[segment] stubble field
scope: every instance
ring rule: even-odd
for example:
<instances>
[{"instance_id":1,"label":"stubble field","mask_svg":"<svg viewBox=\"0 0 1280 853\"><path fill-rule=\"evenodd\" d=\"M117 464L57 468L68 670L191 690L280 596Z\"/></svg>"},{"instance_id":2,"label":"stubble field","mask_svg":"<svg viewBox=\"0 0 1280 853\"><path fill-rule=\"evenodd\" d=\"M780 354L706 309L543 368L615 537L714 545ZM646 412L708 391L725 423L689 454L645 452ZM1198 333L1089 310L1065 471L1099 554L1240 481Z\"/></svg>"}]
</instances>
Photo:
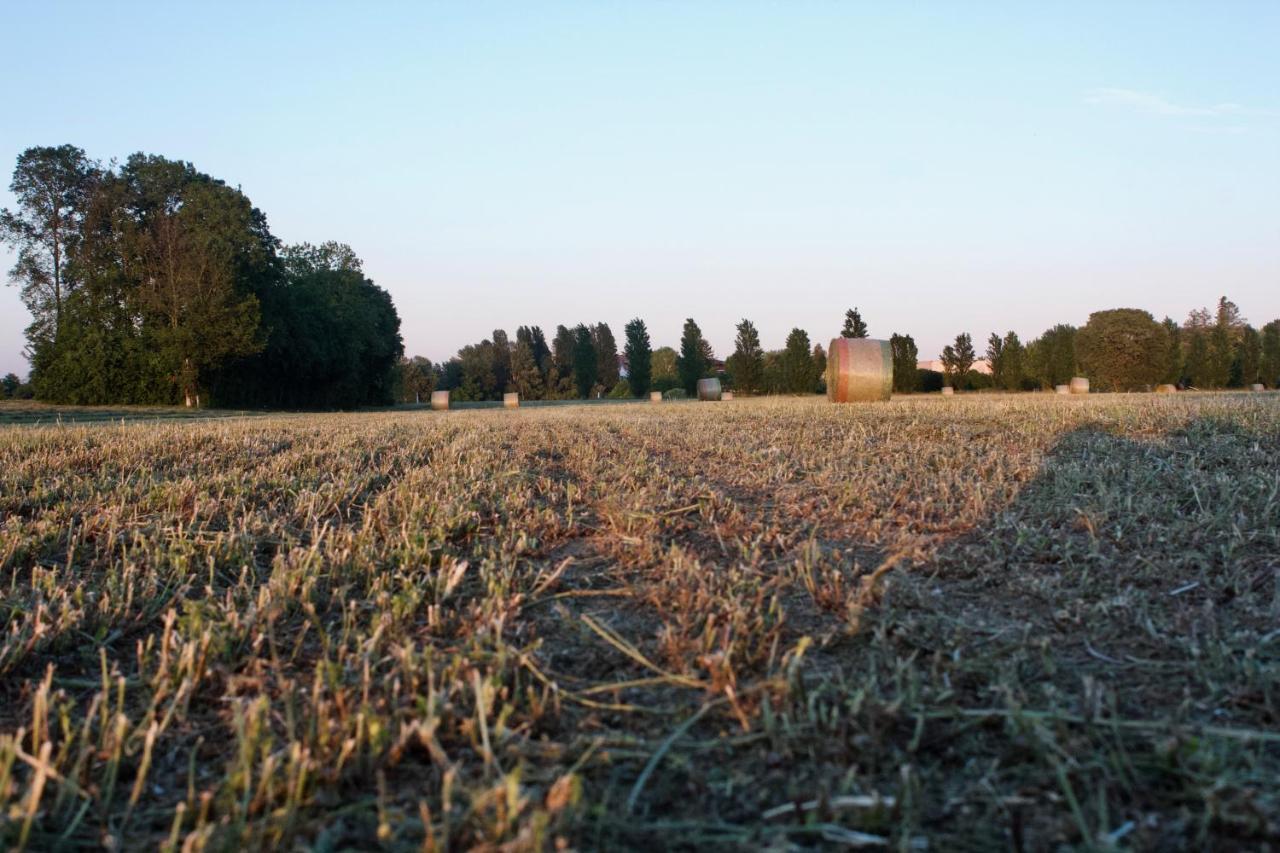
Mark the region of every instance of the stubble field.
<instances>
[{"instance_id":1,"label":"stubble field","mask_svg":"<svg viewBox=\"0 0 1280 853\"><path fill-rule=\"evenodd\" d=\"M1029 849L1278 849L1280 827L1280 395L906 397L888 404L839 406L799 399L434 413L427 411L0 427L0 840L3 847L154 849L762 848Z\"/></svg>"}]
</instances>

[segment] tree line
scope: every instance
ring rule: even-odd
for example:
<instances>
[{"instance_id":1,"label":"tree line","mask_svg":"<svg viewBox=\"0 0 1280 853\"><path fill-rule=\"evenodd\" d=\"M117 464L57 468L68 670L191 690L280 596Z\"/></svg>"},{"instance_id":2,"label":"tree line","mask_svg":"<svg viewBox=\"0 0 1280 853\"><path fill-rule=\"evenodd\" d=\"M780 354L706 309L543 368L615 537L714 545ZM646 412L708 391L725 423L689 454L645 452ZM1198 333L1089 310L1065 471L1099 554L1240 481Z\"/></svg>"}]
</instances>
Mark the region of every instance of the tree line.
<instances>
[{"instance_id":1,"label":"tree line","mask_svg":"<svg viewBox=\"0 0 1280 853\"><path fill-rule=\"evenodd\" d=\"M121 163L101 164L73 145L29 148L18 157L11 184L17 207L0 211L0 237L18 256L10 275L33 319L26 331L31 391L38 399L71 404L169 404L303 408L341 408L391 403L402 348L399 318L389 295L364 275L360 260L348 246L332 242L284 246L269 230L266 216L240 191L182 161L142 152Z\"/></svg>"},{"instance_id":2,"label":"tree line","mask_svg":"<svg viewBox=\"0 0 1280 853\"><path fill-rule=\"evenodd\" d=\"M807 331L792 328L782 349L764 351L756 325L746 318L737 324L734 351L721 363L694 318L685 320L678 349L666 347L653 348L645 321L637 317L626 324L621 353L608 323L558 325L550 341L539 326L519 326L514 343L501 328L479 343L466 345L452 358L438 365L421 356L401 361L396 398L403 402L422 402L434 390L446 390L461 401L496 400L505 392L517 392L525 400L641 397L656 390L670 396L694 396L698 379L714 377L738 392L750 394L808 394L825 390L826 353L821 343L811 344ZM917 349L911 335L892 335L896 390L903 392L918 390ZM847 310L841 334L846 337L868 337L868 327L856 308Z\"/></svg>"},{"instance_id":3,"label":"tree line","mask_svg":"<svg viewBox=\"0 0 1280 853\"><path fill-rule=\"evenodd\" d=\"M1003 336L992 332L984 355L991 371L987 376L971 370L977 359L971 337L965 332L944 348L941 380L960 388L992 387L1007 390L1029 390L1067 384L1073 376L1086 376L1099 391L1144 390L1160 384L1199 389L1241 388L1261 383L1275 388L1280 382L1280 320L1273 320L1257 329L1242 317L1237 305L1223 295L1214 309L1193 309L1181 324L1168 317L1159 322L1146 310L1125 308L1093 312L1083 328L1059 323L1025 346L1011 330Z\"/></svg>"}]
</instances>

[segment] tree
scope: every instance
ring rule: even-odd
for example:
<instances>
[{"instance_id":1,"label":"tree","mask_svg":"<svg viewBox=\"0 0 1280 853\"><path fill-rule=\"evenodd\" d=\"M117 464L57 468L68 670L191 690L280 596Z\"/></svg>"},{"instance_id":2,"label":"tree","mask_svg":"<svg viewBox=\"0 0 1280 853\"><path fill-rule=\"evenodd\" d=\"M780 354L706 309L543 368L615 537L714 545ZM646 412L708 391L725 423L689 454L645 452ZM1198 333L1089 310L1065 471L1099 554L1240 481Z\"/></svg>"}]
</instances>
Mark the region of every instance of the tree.
<instances>
[{"instance_id":1,"label":"tree","mask_svg":"<svg viewBox=\"0 0 1280 853\"><path fill-rule=\"evenodd\" d=\"M612 389L619 380L619 372L618 353L616 341L608 325L602 322L591 327L593 342L596 349L597 381L607 389Z\"/></svg>"},{"instance_id":2,"label":"tree","mask_svg":"<svg viewBox=\"0 0 1280 853\"><path fill-rule=\"evenodd\" d=\"M216 405L312 409L354 408L366 405L385 405L406 397L405 370L399 318L389 294L364 275L361 261L350 246L332 241L314 245L307 243L286 247L279 255L279 276L267 276L255 289L261 308L265 345L260 352L234 359L209 374L208 384L211 396ZM409 388L418 398L435 384L435 369L427 359L414 360L419 376L412 378Z\"/></svg>"},{"instance_id":3,"label":"tree","mask_svg":"<svg viewBox=\"0 0 1280 853\"><path fill-rule=\"evenodd\" d=\"M1163 375L1160 383L1176 385L1182 383L1185 361L1180 327L1176 322L1167 316L1161 323L1165 329L1168 344L1163 362Z\"/></svg>"},{"instance_id":4,"label":"tree","mask_svg":"<svg viewBox=\"0 0 1280 853\"><path fill-rule=\"evenodd\" d=\"M591 331L585 324L579 324L574 330L574 340L572 377L580 399L588 398L598 378L597 352Z\"/></svg>"},{"instance_id":5,"label":"tree","mask_svg":"<svg viewBox=\"0 0 1280 853\"><path fill-rule=\"evenodd\" d=\"M1246 387L1260 381L1260 376L1262 352L1262 341L1260 333L1251 326L1246 325L1242 331L1242 337L1237 347L1232 369L1234 384Z\"/></svg>"},{"instance_id":6,"label":"tree","mask_svg":"<svg viewBox=\"0 0 1280 853\"><path fill-rule=\"evenodd\" d=\"M568 398L574 396L574 351L576 340L573 330L558 324L553 340L550 359L552 366L548 369L546 382L548 396L552 398Z\"/></svg>"},{"instance_id":7,"label":"tree","mask_svg":"<svg viewBox=\"0 0 1280 853\"><path fill-rule=\"evenodd\" d=\"M1030 376L1044 387L1052 387L1068 383L1077 373L1075 346L1076 328L1067 324L1059 324L1046 331L1027 348L1027 362Z\"/></svg>"},{"instance_id":8,"label":"tree","mask_svg":"<svg viewBox=\"0 0 1280 853\"><path fill-rule=\"evenodd\" d=\"M787 338L782 359L782 380L784 389L787 393L798 394L813 393L817 380L817 376L807 333L800 328L793 328Z\"/></svg>"},{"instance_id":9,"label":"tree","mask_svg":"<svg viewBox=\"0 0 1280 853\"><path fill-rule=\"evenodd\" d=\"M1209 388L1224 388L1230 383L1233 352L1230 327L1220 322L1210 330L1207 345L1207 353L1201 378L1200 387Z\"/></svg>"},{"instance_id":10,"label":"tree","mask_svg":"<svg viewBox=\"0 0 1280 853\"><path fill-rule=\"evenodd\" d=\"M998 387L1003 387L1003 357L1004 339L996 333L989 335L986 356L991 372L992 383Z\"/></svg>"},{"instance_id":11,"label":"tree","mask_svg":"<svg viewBox=\"0 0 1280 853\"><path fill-rule=\"evenodd\" d=\"M1002 380L1001 387L1009 391L1021 390L1026 374L1026 351L1017 334L1010 330L1004 338L1002 348Z\"/></svg>"},{"instance_id":12,"label":"tree","mask_svg":"<svg viewBox=\"0 0 1280 853\"><path fill-rule=\"evenodd\" d=\"M505 330L495 329L492 334L494 374L498 393L505 393L512 390L512 347Z\"/></svg>"},{"instance_id":13,"label":"tree","mask_svg":"<svg viewBox=\"0 0 1280 853\"><path fill-rule=\"evenodd\" d=\"M846 310L843 328L841 332L841 336L847 338L868 338L868 328L856 307Z\"/></svg>"},{"instance_id":14,"label":"tree","mask_svg":"<svg viewBox=\"0 0 1280 853\"><path fill-rule=\"evenodd\" d=\"M973 349L971 337L968 333L962 333L957 336L953 345L946 345L941 356L947 378L952 387L960 387L960 383L965 380L975 360L975 353Z\"/></svg>"},{"instance_id":15,"label":"tree","mask_svg":"<svg viewBox=\"0 0 1280 853\"><path fill-rule=\"evenodd\" d=\"M397 367L396 396L397 402L417 404L429 398L435 386L436 377L435 370L430 360L420 356L412 358L402 358Z\"/></svg>"},{"instance_id":16,"label":"tree","mask_svg":"<svg viewBox=\"0 0 1280 853\"><path fill-rule=\"evenodd\" d=\"M8 373L0 381L0 396L7 398L13 398L16 394L18 389L22 384L20 379L15 373Z\"/></svg>"},{"instance_id":17,"label":"tree","mask_svg":"<svg viewBox=\"0 0 1280 853\"><path fill-rule=\"evenodd\" d=\"M677 362L677 370L680 384L690 396L695 395L697 381L705 377L710 368L711 354L710 347L703 337L699 327L692 318L688 318L684 323L679 356Z\"/></svg>"},{"instance_id":18,"label":"tree","mask_svg":"<svg viewBox=\"0 0 1280 853\"><path fill-rule=\"evenodd\" d=\"M1280 320L1273 320L1262 327L1261 334L1261 346L1260 371L1261 381L1273 387L1280 386Z\"/></svg>"},{"instance_id":19,"label":"tree","mask_svg":"<svg viewBox=\"0 0 1280 853\"><path fill-rule=\"evenodd\" d=\"M679 387L678 366L679 354L671 347L665 346L654 349L652 357L652 386L654 390L665 391Z\"/></svg>"},{"instance_id":20,"label":"tree","mask_svg":"<svg viewBox=\"0 0 1280 853\"><path fill-rule=\"evenodd\" d=\"M543 375L537 363L532 340L519 340L512 352L511 359L511 386L520 396L521 400L536 400L544 398L545 388Z\"/></svg>"},{"instance_id":21,"label":"tree","mask_svg":"<svg viewBox=\"0 0 1280 853\"><path fill-rule=\"evenodd\" d=\"M19 154L10 186L18 204L16 210L0 209L0 241L15 250L17 257L10 274L11 283L20 286L23 302L34 317L27 334L32 350L53 343L63 318L64 303L77 284L71 264L93 188L100 174L100 166L87 158L83 150L70 144L54 147L31 147Z\"/></svg>"},{"instance_id":22,"label":"tree","mask_svg":"<svg viewBox=\"0 0 1280 853\"><path fill-rule=\"evenodd\" d=\"M129 206L120 212L125 256L138 283L138 297L149 340L185 405L197 405L202 379L230 359L260 351L263 344L258 334L259 302L240 273L245 263L266 263L273 247L262 216L241 193L195 170L190 164L137 153L129 158L120 175L129 195Z\"/></svg>"},{"instance_id":23,"label":"tree","mask_svg":"<svg viewBox=\"0 0 1280 853\"><path fill-rule=\"evenodd\" d=\"M1076 333L1075 346L1080 365L1085 374L1101 390L1136 390L1157 384L1166 372L1168 340L1166 329L1146 310L1124 308L1094 312L1090 315L1088 323Z\"/></svg>"},{"instance_id":24,"label":"tree","mask_svg":"<svg viewBox=\"0 0 1280 853\"><path fill-rule=\"evenodd\" d=\"M639 318L635 318L625 326L625 355L628 366L628 375L627 380L631 395L639 398L649 392L652 382L652 351L650 339L645 322Z\"/></svg>"},{"instance_id":25,"label":"tree","mask_svg":"<svg viewBox=\"0 0 1280 853\"><path fill-rule=\"evenodd\" d=\"M458 399L463 400L478 401L495 399L500 391L494 369L494 352L492 342L486 339L477 344L466 345L459 350L457 358L461 365L461 381L458 390Z\"/></svg>"},{"instance_id":26,"label":"tree","mask_svg":"<svg viewBox=\"0 0 1280 853\"><path fill-rule=\"evenodd\" d=\"M759 393L763 388L764 359L758 333L755 326L748 319L744 319L736 326L735 349L726 362L726 369L732 377L735 390L745 393Z\"/></svg>"},{"instance_id":27,"label":"tree","mask_svg":"<svg viewBox=\"0 0 1280 853\"><path fill-rule=\"evenodd\" d=\"M893 369L893 390L902 393L910 393L918 390L919 384L918 357L918 349L912 337L908 335L901 335L894 333L890 339Z\"/></svg>"}]
</instances>

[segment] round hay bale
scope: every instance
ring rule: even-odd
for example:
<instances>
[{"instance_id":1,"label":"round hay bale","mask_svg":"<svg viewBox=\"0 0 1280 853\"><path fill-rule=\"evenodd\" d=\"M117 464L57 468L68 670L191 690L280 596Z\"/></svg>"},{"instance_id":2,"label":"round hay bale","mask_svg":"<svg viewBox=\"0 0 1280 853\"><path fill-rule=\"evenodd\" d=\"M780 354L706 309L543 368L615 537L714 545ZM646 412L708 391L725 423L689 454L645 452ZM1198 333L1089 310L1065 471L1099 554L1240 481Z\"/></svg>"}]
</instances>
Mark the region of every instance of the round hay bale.
<instances>
[{"instance_id":1,"label":"round hay bale","mask_svg":"<svg viewBox=\"0 0 1280 853\"><path fill-rule=\"evenodd\" d=\"M1261 383L1253 383L1250 387L1251 391L1256 392L1260 392L1265 390L1265 386Z\"/></svg>"},{"instance_id":2,"label":"round hay bale","mask_svg":"<svg viewBox=\"0 0 1280 853\"><path fill-rule=\"evenodd\" d=\"M941 394L944 396L953 396L955 392L953 386L943 386L941 389Z\"/></svg>"},{"instance_id":3,"label":"round hay bale","mask_svg":"<svg viewBox=\"0 0 1280 853\"><path fill-rule=\"evenodd\" d=\"M519 394L514 392L504 393L503 402L504 408L519 408Z\"/></svg>"},{"instance_id":4,"label":"round hay bale","mask_svg":"<svg viewBox=\"0 0 1280 853\"><path fill-rule=\"evenodd\" d=\"M837 337L830 342L827 357L826 387L828 401L839 403L889 400L892 394L893 378L892 350L888 341L865 338L851 338Z\"/></svg>"},{"instance_id":5,"label":"round hay bale","mask_svg":"<svg viewBox=\"0 0 1280 853\"><path fill-rule=\"evenodd\" d=\"M1071 386L1065 384L1055 385L1055 393L1062 395L1067 395L1071 393Z\"/></svg>"},{"instance_id":6,"label":"round hay bale","mask_svg":"<svg viewBox=\"0 0 1280 853\"><path fill-rule=\"evenodd\" d=\"M1155 391L1159 394L1165 394L1176 393L1177 389L1176 385L1166 383L1157 385Z\"/></svg>"},{"instance_id":7,"label":"round hay bale","mask_svg":"<svg viewBox=\"0 0 1280 853\"><path fill-rule=\"evenodd\" d=\"M721 401L732 401L734 398L733 392L729 391L723 391L721 395Z\"/></svg>"},{"instance_id":8,"label":"round hay bale","mask_svg":"<svg viewBox=\"0 0 1280 853\"><path fill-rule=\"evenodd\" d=\"M658 391L651 391L649 395L649 399L651 403L658 403L662 402L663 398L662 392Z\"/></svg>"},{"instance_id":9,"label":"round hay bale","mask_svg":"<svg viewBox=\"0 0 1280 853\"><path fill-rule=\"evenodd\" d=\"M722 397L721 384L718 378L704 378L697 381L697 396L700 401L719 401Z\"/></svg>"},{"instance_id":10,"label":"round hay bale","mask_svg":"<svg viewBox=\"0 0 1280 853\"><path fill-rule=\"evenodd\" d=\"M438 391L433 391L431 395L431 408L434 410L447 410L449 407L449 398L450 392L447 390L442 390Z\"/></svg>"},{"instance_id":11,"label":"round hay bale","mask_svg":"<svg viewBox=\"0 0 1280 853\"><path fill-rule=\"evenodd\" d=\"M1082 377L1073 377L1070 382L1070 393L1075 394L1089 394L1089 379Z\"/></svg>"}]
</instances>

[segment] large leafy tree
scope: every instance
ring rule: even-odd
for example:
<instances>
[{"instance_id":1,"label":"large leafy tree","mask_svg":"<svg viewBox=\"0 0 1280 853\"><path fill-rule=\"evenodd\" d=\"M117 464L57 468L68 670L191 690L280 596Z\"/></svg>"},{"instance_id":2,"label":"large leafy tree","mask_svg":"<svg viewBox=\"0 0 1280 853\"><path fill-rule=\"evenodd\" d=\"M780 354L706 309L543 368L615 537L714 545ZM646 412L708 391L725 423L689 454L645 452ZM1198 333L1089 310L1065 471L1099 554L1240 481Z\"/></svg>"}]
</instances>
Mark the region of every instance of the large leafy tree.
<instances>
[{"instance_id":1,"label":"large leafy tree","mask_svg":"<svg viewBox=\"0 0 1280 853\"><path fill-rule=\"evenodd\" d=\"M890 339L893 369L893 390L902 393L911 393L919 389L918 348L911 335L901 335L894 333Z\"/></svg>"},{"instance_id":2,"label":"large leafy tree","mask_svg":"<svg viewBox=\"0 0 1280 853\"><path fill-rule=\"evenodd\" d=\"M402 357L398 365L395 385L397 402L406 403L420 403L425 399L429 398L435 387L436 379L436 371L430 360L424 357L418 356L411 359Z\"/></svg>"},{"instance_id":3,"label":"large leafy tree","mask_svg":"<svg viewBox=\"0 0 1280 853\"><path fill-rule=\"evenodd\" d=\"M639 397L649 392L652 382L652 347L646 325L642 319L636 317L625 326L625 355L628 366L628 383L632 396Z\"/></svg>"},{"instance_id":4,"label":"large leafy tree","mask_svg":"<svg viewBox=\"0 0 1280 853\"><path fill-rule=\"evenodd\" d=\"M745 393L758 393L764 389L764 356L757 329L749 319L743 319L736 326L735 349L726 362L726 369L732 377L734 388Z\"/></svg>"},{"instance_id":5,"label":"large leafy tree","mask_svg":"<svg viewBox=\"0 0 1280 853\"><path fill-rule=\"evenodd\" d=\"M34 318L27 334L33 352L52 343L60 328L66 302L78 283L73 261L92 194L101 173L99 165L87 158L83 149L70 145L28 148L19 155L9 188L17 201L17 208L0 210L0 241L15 250L16 262L10 273L10 281L20 287L23 301Z\"/></svg>"},{"instance_id":6,"label":"large leafy tree","mask_svg":"<svg viewBox=\"0 0 1280 853\"><path fill-rule=\"evenodd\" d=\"M580 398L588 398L598 379L597 351L591 331L585 324L579 324L573 331L574 336L572 374L574 385Z\"/></svg>"},{"instance_id":7,"label":"large leafy tree","mask_svg":"<svg viewBox=\"0 0 1280 853\"><path fill-rule=\"evenodd\" d=\"M677 362L677 368L680 385L692 396L696 391L697 381L706 376L710 369L712 357L712 352L709 344L702 335L700 328L692 318L687 318L684 324L679 355Z\"/></svg>"},{"instance_id":8,"label":"large leafy tree","mask_svg":"<svg viewBox=\"0 0 1280 853\"><path fill-rule=\"evenodd\" d=\"M816 387L817 375L807 333L799 328L793 328L787 338L782 358L782 378L784 389L787 393L798 394L812 393Z\"/></svg>"},{"instance_id":9,"label":"large leafy tree","mask_svg":"<svg viewBox=\"0 0 1280 853\"><path fill-rule=\"evenodd\" d=\"M576 341L574 331L564 325L558 325L551 349L550 366L547 372L547 383L548 395L554 398L565 398L574 396L574 353Z\"/></svg>"},{"instance_id":10,"label":"large leafy tree","mask_svg":"<svg viewBox=\"0 0 1280 853\"><path fill-rule=\"evenodd\" d=\"M1166 329L1148 312L1138 309L1114 309L1092 313L1087 324L1077 332L1075 343L1081 369L1100 390L1135 390L1158 383L1166 371L1168 340Z\"/></svg>"},{"instance_id":11,"label":"large leafy tree","mask_svg":"<svg viewBox=\"0 0 1280 853\"><path fill-rule=\"evenodd\" d=\"M136 281L138 305L152 345L180 398L189 406L197 404L202 380L227 361L259 351L264 345L258 333L259 302L248 280L255 269L270 266L275 246L263 217L240 192L197 171L189 164L152 155L134 154L119 173L128 197L128 206L119 211L125 273Z\"/></svg>"},{"instance_id":12,"label":"large leafy tree","mask_svg":"<svg viewBox=\"0 0 1280 853\"><path fill-rule=\"evenodd\" d=\"M960 333L955 339L954 343L945 346L941 355L945 374L953 387L959 387L967 378L969 372L976 359L971 337L968 333Z\"/></svg>"},{"instance_id":13,"label":"large leafy tree","mask_svg":"<svg viewBox=\"0 0 1280 853\"><path fill-rule=\"evenodd\" d=\"M869 333L867 325L864 321L858 309L856 307L846 310L844 324L840 336L847 338L867 338Z\"/></svg>"}]
</instances>

